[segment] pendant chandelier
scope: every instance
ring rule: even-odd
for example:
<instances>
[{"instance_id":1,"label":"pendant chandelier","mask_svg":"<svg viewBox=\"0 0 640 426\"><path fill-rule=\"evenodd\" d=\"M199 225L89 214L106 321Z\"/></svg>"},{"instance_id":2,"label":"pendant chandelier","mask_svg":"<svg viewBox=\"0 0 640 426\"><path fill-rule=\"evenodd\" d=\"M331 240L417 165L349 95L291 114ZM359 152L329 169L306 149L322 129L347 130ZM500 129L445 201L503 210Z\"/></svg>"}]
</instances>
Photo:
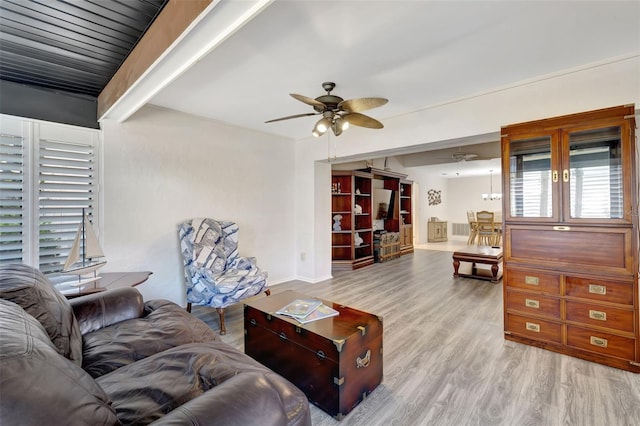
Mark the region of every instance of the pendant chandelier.
<instances>
[{"instance_id":1,"label":"pendant chandelier","mask_svg":"<svg viewBox=\"0 0 640 426\"><path fill-rule=\"evenodd\" d=\"M502 198L502 194L500 193L495 193L493 192L492 183L492 176L493 170L489 170L490 174L490 192L488 193L483 193L482 195L482 199L485 200L501 200Z\"/></svg>"}]
</instances>

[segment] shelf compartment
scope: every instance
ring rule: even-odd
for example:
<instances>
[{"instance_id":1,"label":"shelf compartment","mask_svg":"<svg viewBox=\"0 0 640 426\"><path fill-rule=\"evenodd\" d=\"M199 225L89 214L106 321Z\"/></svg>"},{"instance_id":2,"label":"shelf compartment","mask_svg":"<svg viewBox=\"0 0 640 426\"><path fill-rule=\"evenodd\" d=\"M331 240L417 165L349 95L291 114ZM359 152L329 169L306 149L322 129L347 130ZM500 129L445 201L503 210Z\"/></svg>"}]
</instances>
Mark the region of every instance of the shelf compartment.
<instances>
[{"instance_id":1,"label":"shelf compartment","mask_svg":"<svg viewBox=\"0 0 640 426\"><path fill-rule=\"evenodd\" d=\"M350 231L347 231L343 232L333 232L332 235L332 245L335 246L342 246L351 247L352 242L351 233Z\"/></svg>"},{"instance_id":2,"label":"shelf compartment","mask_svg":"<svg viewBox=\"0 0 640 426\"><path fill-rule=\"evenodd\" d=\"M352 256L351 246L343 247L337 246L339 247L332 247L332 255L333 259L338 260L350 260Z\"/></svg>"}]
</instances>

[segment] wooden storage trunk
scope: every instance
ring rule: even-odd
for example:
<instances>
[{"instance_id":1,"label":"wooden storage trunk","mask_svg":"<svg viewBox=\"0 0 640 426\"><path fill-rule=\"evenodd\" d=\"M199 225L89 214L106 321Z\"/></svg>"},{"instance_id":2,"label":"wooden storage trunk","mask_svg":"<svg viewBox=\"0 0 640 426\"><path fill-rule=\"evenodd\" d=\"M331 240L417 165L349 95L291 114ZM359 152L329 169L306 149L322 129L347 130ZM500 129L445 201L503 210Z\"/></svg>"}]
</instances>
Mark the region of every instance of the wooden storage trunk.
<instances>
[{"instance_id":1,"label":"wooden storage trunk","mask_svg":"<svg viewBox=\"0 0 640 426\"><path fill-rule=\"evenodd\" d=\"M375 261L381 263L390 260L398 258L401 256L401 249L400 234L396 232L386 232L377 235L374 240L374 248L375 256L374 254Z\"/></svg>"},{"instance_id":2,"label":"wooden storage trunk","mask_svg":"<svg viewBox=\"0 0 640 426\"><path fill-rule=\"evenodd\" d=\"M381 318L365 312L326 301L323 303L341 312L338 316L323 319L302 325L294 319L274 313L295 299L307 299L311 297L292 291L285 292L247 302L244 311L245 333L245 353L289 380L302 390L313 404L340 420L371 393L382 382L383 368L382 339L383 329Z\"/></svg>"}]
</instances>

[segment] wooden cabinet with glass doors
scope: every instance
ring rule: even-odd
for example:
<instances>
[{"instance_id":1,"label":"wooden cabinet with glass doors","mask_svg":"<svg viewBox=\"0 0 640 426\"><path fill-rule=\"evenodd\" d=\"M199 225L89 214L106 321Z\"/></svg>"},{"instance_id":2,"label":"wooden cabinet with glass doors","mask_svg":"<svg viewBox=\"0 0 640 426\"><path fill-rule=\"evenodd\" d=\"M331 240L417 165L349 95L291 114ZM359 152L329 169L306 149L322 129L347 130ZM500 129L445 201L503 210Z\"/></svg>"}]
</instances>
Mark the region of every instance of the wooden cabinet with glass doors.
<instances>
[{"instance_id":1,"label":"wooden cabinet with glass doors","mask_svg":"<svg viewBox=\"0 0 640 426\"><path fill-rule=\"evenodd\" d=\"M372 174L358 171L332 171L332 269L356 269L373 263L373 235L372 212Z\"/></svg>"},{"instance_id":2,"label":"wooden cabinet with glass doors","mask_svg":"<svg viewBox=\"0 0 640 426\"><path fill-rule=\"evenodd\" d=\"M504 320L505 338L634 372L640 373L640 317L638 309L638 190L634 106L629 105L502 127L503 194L504 236Z\"/></svg>"}]
</instances>

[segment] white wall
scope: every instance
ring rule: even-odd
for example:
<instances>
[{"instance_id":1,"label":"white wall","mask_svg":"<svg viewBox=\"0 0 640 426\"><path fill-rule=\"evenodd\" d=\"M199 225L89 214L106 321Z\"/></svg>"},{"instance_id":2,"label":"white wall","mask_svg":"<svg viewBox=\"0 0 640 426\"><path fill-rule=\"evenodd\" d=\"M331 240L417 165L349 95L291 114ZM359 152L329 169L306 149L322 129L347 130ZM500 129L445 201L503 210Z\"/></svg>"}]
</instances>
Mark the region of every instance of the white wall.
<instances>
[{"instance_id":1,"label":"white wall","mask_svg":"<svg viewBox=\"0 0 640 426\"><path fill-rule=\"evenodd\" d=\"M426 244L428 237L428 227L427 222L430 217L437 217L442 220L449 221L448 205L451 205L451 198L447 186L448 180L437 174L431 174L426 169L417 167L407 168L408 178L414 181L413 195L414 205L414 244ZM441 191L441 203L436 205L429 205L427 194L430 189Z\"/></svg>"},{"instance_id":2,"label":"white wall","mask_svg":"<svg viewBox=\"0 0 640 426\"><path fill-rule=\"evenodd\" d=\"M269 284L295 279L294 196L294 142L256 132L225 125L193 116L155 107L145 107L123 124L108 120L102 123L104 146L104 250L108 259L107 271L150 270L154 272L148 282L138 287L146 298L165 298L185 305L185 293L177 231L178 223L193 217L209 217L237 222L240 228L239 250L241 255L257 257L258 265L269 272Z\"/></svg>"},{"instance_id":3,"label":"white wall","mask_svg":"<svg viewBox=\"0 0 640 426\"><path fill-rule=\"evenodd\" d=\"M384 129L373 131L369 129L351 128L337 140L335 156L358 159L375 158L394 154L394 149L469 136L498 132L503 125L633 103L640 107L640 56L636 55L582 67L493 90L423 109L414 113L386 120ZM316 194L315 209L304 205L308 200L308 194L316 188L330 187L330 174L321 177L325 182L315 182L315 167L312 162L326 160L326 149L323 156L310 142L313 138L299 142L296 158L308 163L295 165L300 174L296 177L307 184L296 186L297 205L296 210L296 237L298 247L304 243L303 237L314 241L313 253L306 253L323 260L323 264L316 263L312 269L306 264L298 264L298 274L305 276L326 276L330 274L330 233L327 227L314 227L316 234L310 238L300 226L309 229L315 220L325 221L330 215L329 190ZM425 187L421 185L421 193L425 192Z\"/></svg>"},{"instance_id":4,"label":"white wall","mask_svg":"<svg viewBox=\"0 0 640 426\"><path fill-rule=\"evenodd\" d=\"M483 200L481 194L489 192L489 176L482 176L480 177L454 178L447 179L446 192L450 201L447 212L447 219L449 223L467 223L467 218L466 214L467 210L471 210L475 212L483 210L492 211L495 213L502 213L502 200ZM500 177L493 175L494 183L493 188L494 192L501 192ZM451 238L451 225L449 228L449 235Z\"/></svg>"},{"instance_id":5,"label":"white wall","mask_svg":"<svg viewBox=\"0 0 640 426\"><path fill-rule=\"evenodd\" d=\"M155 273L140 289L146 298L163 297L184 304L184 290L176 230L178 222L201 215L234 220L240 224L240 249L242 254L256 256L260 266L270 271L270 284L296 278L314 282L331 277L330 224L330 164L327 160L328 140L311 138L295 142L154 107L145 107L125 123L104 122L104 248L110 261L106 270L119 271L149 269ZM640 105L640 58L636 57L568 72L454 101L388 120L382 130L352 128L337 139L330 155L362 160L394 155L396 149L463 137L498 132L501 125L629 103ZM416 228L418 242L426 242L426 221L430 215L453 221L457 218L448 211L461 189L449 190L435 180L425 182L400 164L389 164L392 170L406 173L418 183L419 222ZM426 190L433 188L443 190L443 204L438 208L426 208Z\"/></svg>"}]
</instances>

